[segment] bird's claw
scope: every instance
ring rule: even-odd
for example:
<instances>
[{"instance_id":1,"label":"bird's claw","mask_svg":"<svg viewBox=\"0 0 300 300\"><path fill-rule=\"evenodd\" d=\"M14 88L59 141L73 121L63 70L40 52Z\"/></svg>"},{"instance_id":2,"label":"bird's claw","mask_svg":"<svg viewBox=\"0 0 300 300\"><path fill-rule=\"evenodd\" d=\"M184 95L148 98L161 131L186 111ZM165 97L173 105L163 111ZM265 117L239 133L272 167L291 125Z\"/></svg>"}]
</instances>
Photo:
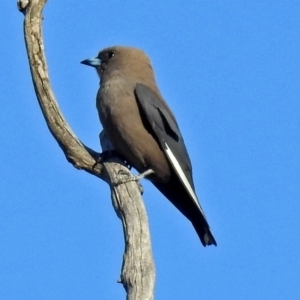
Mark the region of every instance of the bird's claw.
<instances>
[{"instance_id":1,"label":"bird's claw","mask_svg":"<svg viewBox=\"0 0 300 300\"><path fill-rule=\"evenodd\" d=\"M128 182L135 181L137 182L142 179L154 173L155 172L151 169L149 169L144 172L136 176L134 176L131 174L123 170L120 170L118 174L120 176L114 183L115 186L123 183L123 184Z\"/></svg>"}]
</instances>

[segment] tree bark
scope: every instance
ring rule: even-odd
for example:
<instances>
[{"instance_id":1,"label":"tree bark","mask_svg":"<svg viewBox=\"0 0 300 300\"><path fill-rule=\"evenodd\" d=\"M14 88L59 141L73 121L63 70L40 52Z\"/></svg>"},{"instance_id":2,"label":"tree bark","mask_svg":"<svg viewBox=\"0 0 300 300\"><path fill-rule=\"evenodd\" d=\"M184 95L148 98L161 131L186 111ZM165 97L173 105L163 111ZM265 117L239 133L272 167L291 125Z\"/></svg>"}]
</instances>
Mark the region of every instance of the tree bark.
<instances>
[{"instance_id":1,"label":"tree bark","mask_svg":"<svg viewBox=\"0 0 300 300\"><path fill-rule=\"evenodd\" d=\"M111 191L113 205L118 216L122 222L124 232L125 244L125 249L121 274L121 281L127 293L127 300L149 300L154 298L155 270L154 262L152 256L151 243L147 216L138 182L130 180L126 182L126 178L133 178L124 163L119 158L115 157L101 163L97 163L99 154L82 143L76 136L65 120L59 108L51 87L44 51L44 46L42 36L42 10L46 3L46 0L19 0L17 4L20 11L25 14L24 27L24 35L31 74L36 95L41 109L48 127L51 133L63 151L67 159L75 168L84 170L89 173L105 181L109 184ZM105 137L101 137L101 142L103 150L110 150L111 146Z\"/></svg>"}]
</instances>

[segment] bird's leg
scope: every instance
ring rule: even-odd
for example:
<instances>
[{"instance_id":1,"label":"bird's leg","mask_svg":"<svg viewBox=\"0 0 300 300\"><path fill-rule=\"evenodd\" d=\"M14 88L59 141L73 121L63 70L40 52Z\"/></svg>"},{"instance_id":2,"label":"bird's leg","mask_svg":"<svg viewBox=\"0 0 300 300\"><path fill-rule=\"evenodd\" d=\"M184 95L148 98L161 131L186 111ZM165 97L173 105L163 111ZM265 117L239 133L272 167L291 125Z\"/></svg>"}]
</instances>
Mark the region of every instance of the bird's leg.
<instances>
[{"instance_id":1,"label":"bird's leg","mask_svg":"<svg viewBox=\"0 0 300 300\"><path fill-rule=\"evenodd\" d=\"M134 176L129 173L121 171L118 175L121 175L122 177L117 179L113 184L116 185L123 184L121 183L126 183L131 181L135 181L137 182L142 179L154 173L155 172L151 169L149 169L136 176Z\"/></svg>"},{"instance_id":2,"label":"bird's leg","mask_svg":"<svg viewBox=\"0 0 300 300\"><path fill-rule=\"evenodd\" d=\"M139 174L140 175L135 176L136 180L137 181L142 179L152 174L154 174L154 171L151 169L149 169L145 171L144 172Z\"/></svg>"},{"instance_id":3,"label":"bird's leg","mask_svg":"<svg viewBox=\"0 0 300 300\"><path fill-rule=\"evenodd\" d=\"M131 169L131 165L129 165L125 158L117 151L115 150L106 150L101 153L100 154L95 163L93 166L93 168L98 164L102 163L106 160L113 157L117 157L121 159L126 165L126 166L129 170Z\"/></svg>"}]
</instances>

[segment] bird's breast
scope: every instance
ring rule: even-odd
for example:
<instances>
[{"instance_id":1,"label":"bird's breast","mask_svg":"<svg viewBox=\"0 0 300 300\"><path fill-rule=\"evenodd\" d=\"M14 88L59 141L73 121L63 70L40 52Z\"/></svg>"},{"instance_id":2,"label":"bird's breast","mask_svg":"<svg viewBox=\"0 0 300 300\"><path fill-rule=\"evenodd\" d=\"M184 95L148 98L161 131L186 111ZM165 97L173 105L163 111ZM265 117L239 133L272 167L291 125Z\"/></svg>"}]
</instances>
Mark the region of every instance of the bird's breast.
<instances>
[{"instance_id":1,"label":"bird's breast","mask_svg":"<svg viewBox=\"0 0 300 300\"><path fill-rule=\"evenodd\" d=\"M144 126L137 103L134 92L135 88L135 83L118 78L101 84L97 97L97 107L100 120L106 133L114 148L124 156L128 162L140 172L150 168L154 169L156 180L163 181L168 181L170 174L170 169L169 164L162 150L153 136Z\"/></svg>"}]
</instances>

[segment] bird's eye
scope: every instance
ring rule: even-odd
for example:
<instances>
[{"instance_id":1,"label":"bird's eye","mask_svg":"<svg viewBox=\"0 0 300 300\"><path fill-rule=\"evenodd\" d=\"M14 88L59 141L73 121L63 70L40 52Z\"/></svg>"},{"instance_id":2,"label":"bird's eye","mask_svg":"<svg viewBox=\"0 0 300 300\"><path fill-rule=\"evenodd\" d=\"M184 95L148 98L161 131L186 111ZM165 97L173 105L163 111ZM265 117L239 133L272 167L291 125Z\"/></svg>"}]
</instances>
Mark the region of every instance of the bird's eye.
<instances>
[{"instance_id":1,"label":"bird's eye","mask_svg":"<svg viewBox=\"0 0 300 300\"><path fill-rule=\"evenodd\" d=\"M115 53L113 51L109 51L111 52L108 52L108 57L111 58L115 56Z\"/></svg>"}]
</instances>

